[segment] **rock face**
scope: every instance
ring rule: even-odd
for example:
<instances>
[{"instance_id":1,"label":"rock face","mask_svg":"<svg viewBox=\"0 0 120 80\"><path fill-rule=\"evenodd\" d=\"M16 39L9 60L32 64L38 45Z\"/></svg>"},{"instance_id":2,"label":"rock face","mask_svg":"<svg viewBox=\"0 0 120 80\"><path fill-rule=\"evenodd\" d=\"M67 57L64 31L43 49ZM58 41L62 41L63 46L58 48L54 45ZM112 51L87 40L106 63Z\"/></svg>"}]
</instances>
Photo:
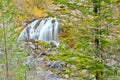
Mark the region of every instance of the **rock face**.
<instances>
[{"instance_id":1,"label":"rock face","mask_svg":"<svg viewBox=\"0 0 120 80\"><path fill-rule=\"evenodd\" d=\"M46 69L42 66L45 64L42 64L46 61L41 57L38 58L34 60L36 61L31 65L35 65L31 68L30 67L30 71L29 69L26 74L27 78L27 80L62 80L64 79L60 78L49 70Z\"/></svg>"},{"instance_id":2,"label":"rock face","mask_svg":"<svg viewBox=\"0 0 120 80\"><path fill-rule=\"evenodd\" d=\"M58 30L59 26L58 28L58 22L56 18L54 18L48 17L50 18L46 18L42 20L40 20L38 19L33 21L26 26L21 32L18 38L18 41L26 41L30 39L39 40L45 41L49 41L56 40L58 38L59 30L58 32L59 28Z\"/></svg>"},{"instance_id":3,"label":"rock face","mask_svg":"<svg viewBox=\"0 0 120 80\"><path fill-rule=\"evenodd\" d=\"M29 69L26 73L26 80L65 80L61 78L60 78L55 74L48 69L51 68L59 70L62 70L62 65L58 63L56 63L58 62L53 60L51 61L47 61L45 57L46 56L52 55L49 53L54 49L55 52L57 53L55 49L57 49L57 45L55 41L52 42L55 42L55 46L54 47L50 46L50 48L45 48L47 49L43 48L39 49L40 48L37 48L42 46L37 44L33 41L31 42L26 42L27 47L26 45L26 47L29 49L26 51L30 51L29 54L30 52L29 56L27 56L23 63L23 64L28 66L29 68ZM50 43L49 45L51 45Z\"/></svg>"},{"instance_id":4,"label":"rock face","mask_svg":"<svg viewBox=\"0 0 120 80\"><path fill-rule=\"evenodd\" d=\"M58 41L51 41L50 44L51 48L55 48L59 46L60 42Z\"/></svg>"}]
</instances>

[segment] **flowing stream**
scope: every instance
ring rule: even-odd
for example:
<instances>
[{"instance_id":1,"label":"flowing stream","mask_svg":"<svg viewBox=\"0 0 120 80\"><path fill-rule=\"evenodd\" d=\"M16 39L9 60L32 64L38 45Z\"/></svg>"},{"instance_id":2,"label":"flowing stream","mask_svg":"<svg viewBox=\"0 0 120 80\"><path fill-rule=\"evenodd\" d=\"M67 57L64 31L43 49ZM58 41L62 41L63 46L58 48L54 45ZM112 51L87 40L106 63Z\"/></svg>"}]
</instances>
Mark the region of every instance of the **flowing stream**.
<instances>
[{"instance_id":1,"label":"flowing stream","mask_svg":"<svg viewBox=\"0 0 120 80\"><path fill-rule=\"evenodd\" d=\"M56 42L56 46L57 44L57 40L59 32L59 25L57 19L58 18L54 18L50 17L48 18L46 18L41 20L39 19L35 20L28 24L26 26L21 32L18 38L18 41L26 41L30 39L39 40L45 41L47 42L55 40ZM35 70L29 71L28 70L26 76L27 76L26 80L62 80L64 79L58 78L59 77L50 71L43 68L42 65L43 61L41 60L38 62L39 59L44 57L34 58L36 59L32 58L30 60L28 59L30 56L27 57L27 62L24 63L28 63L29 67L31 67L30 63L31 64L32 64L33 67L33 64L34 64ZM33 63L31 62L35 62Z\"/></svg>"},{"instance_id":2,"label":"flowing stream","mask_svg":"<svg viewBox=\"0 0 120 80\"><path fill-rule=\"evenodd\" d=\"M49 17L41 20L38 19L33 21L26 26L21 32L18 38L18 41L25 41L31 39L37 40L48 41L56 40L58 38L59 30L59 26L58 22L56 18Z\"/></svg>"}]
</instances>

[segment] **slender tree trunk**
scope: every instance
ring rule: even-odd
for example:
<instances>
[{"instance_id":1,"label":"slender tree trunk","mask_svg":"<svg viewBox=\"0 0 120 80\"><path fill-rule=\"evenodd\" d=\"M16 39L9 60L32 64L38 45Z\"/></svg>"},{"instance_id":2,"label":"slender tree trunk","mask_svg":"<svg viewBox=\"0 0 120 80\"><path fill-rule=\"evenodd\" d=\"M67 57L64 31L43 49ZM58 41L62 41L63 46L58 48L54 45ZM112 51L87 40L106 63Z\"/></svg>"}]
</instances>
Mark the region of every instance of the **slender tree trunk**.
<instances>
[{"instance_id":1,"label":"slender tree trunk","mask_svg":"<svg viewBox=\"0 0 120 80\"><path fill-rule=\"evenodd\" d=\"M4 47L5 57L6 69L6 76L7 80L9 80L9 73L8 60L8 54L7 50L6 37L6 31L4 22L3 21L3 25L4 37Z\"/></svg>"},{"instance_id":2,"label":"slender tree trunk","mask_svg":"<svg viewBox=\"0 0 120 80\"><path fill-rule=\"evenodd\" d=\"M95 60L96 65L98 62L101 62L102 65L102 59L101 61L102 57L102 54L100 50L101 50L100 46L101 48L99 37L100 39L101 33L100 29L101 31L100 26L101 28L100 22L101 18L100 20L100 0L93 0L93 6L94 8L93 9L94 15L98 17L98 18L95 19L95 25L96 23L95 28L95 42L94 40L96 49L95 58L99 58L101 60L97 61L99 60ZM101 77L103 73L102 71L96 71L96 75L95 76L96 80L101 80Z\"/></svg>"},{"instance_id":3,"label":"slender tree trunk","mask_svg":"<svg viewBox=\"0 0 120 80\"><path fill-rule=\"evenodd\" d=\"M6 80L9 80L9 73L8 60L8 56L7 47L6 34L7 36L6 32L5 19L3 9L2 11L2 16L3 14L2 18L3 22L2 20L3 27L4 37L4 50L5 58L6 70Z\"/></svg>"}]
</instances>

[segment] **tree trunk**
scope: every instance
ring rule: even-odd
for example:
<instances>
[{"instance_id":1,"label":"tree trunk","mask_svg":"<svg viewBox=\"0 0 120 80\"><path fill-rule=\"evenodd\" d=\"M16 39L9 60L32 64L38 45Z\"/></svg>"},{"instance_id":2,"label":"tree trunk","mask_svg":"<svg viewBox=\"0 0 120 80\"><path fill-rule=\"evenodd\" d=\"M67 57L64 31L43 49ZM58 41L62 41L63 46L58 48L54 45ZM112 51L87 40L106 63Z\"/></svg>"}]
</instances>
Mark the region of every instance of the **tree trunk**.
<instances>
[{"instance_id":1,"label":"tree trunk","mask_svg":"<svg viewBox=\"0 0 120 80\"><path fill-rule=\"evenodd\" d=\"M98 17L99 18L97 18L93 21L95 21L95 41L94 39L96 50L95 54L95 58L101 58L102 58L102 55L100 51L101 50L100 45L101 47L100 42L100 40L99 39L101 35L100 28L101 27L100 22L101 18L100 20L100 0L93 0L93 9L94 15ZM96 80L101 80L101 77L103 73L102 71L96 71L96 72L95 76ZM97 63L101 63L102 65L102 63L101 59L98 61L99 60L95 60L95 66ZM96 68L97 70L97 67Z\"/></svg>"},{"instance_id":2,"label":"tree trunk","mask_svg":"<svg viewBox=\"0 0 120 80\"><path fill-rule=\"evenodd\" d=\"M1 12L2 14L2 19L3 29L4 41L4 48L5 60L6 72L6 79L4 80L9 80L9 72L8 59L8 55L7 46L6 35L7 33L6 32L5 19L4 9L2 8ZM3 1L3 8L5 5L4 0Z\"/></svg>"}]
</instances>

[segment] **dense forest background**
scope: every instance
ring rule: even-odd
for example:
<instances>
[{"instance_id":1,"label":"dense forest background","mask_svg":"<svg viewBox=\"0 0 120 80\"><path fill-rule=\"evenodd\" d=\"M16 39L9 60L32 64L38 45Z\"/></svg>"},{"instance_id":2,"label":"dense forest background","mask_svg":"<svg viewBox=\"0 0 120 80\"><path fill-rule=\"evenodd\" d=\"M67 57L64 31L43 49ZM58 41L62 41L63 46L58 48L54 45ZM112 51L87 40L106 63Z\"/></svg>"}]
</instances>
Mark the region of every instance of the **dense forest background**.
<instances>
[{"instance_id":1,"label":"dense forest background","mask_svg":"<svg viewBox=\"0 0 120 80\"><path fill-rule=\"evenodd\" d=\"M22 43L17 40L19 34L22 29L29 23L33 20L36 19L42 19L46 17L55 17L58 19L60 30L59 39L61 43L60 44L57 52L53 50L50 54L53 54L48 56L46 55L44 56L47 62L55 60L58 64L62 64L62 70L57 69L50 67L49 70L60 77L60 78L64 78L61 80L119 80L120 78L120 1L118 0L0 0L0 80L37 80L35 75L35 71L31 71L32 74L26 75L26 73L29 69L28 65L24 65L24 60L30 53L27 49L23 41ZM40 41L38 41L39 45L43 45L43 47L48 48L48 44ZM33 79L27 79L27 77L33 75ZM38 79L41 80L45 80L43 79ZM44 67L47 68L48 70L48 67Z\"/></svg>"}]
</instances>

